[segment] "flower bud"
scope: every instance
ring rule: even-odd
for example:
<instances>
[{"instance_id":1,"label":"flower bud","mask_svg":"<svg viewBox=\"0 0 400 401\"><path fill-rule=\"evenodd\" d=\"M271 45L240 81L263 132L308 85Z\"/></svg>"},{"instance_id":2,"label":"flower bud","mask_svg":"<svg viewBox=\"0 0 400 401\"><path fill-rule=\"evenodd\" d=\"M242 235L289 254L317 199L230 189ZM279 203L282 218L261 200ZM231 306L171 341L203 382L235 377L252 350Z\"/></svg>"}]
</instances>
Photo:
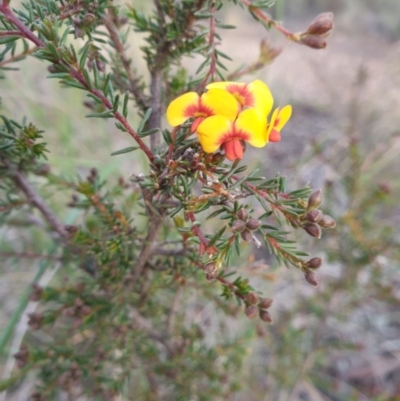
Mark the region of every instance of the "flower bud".
<instances>
[{"instance_id":1,"label":"flower bud","mask_svg":"<svg viewBox=\"0 0 400 401\"><path fill-rule=\"evenodd\" d=\"M22 368L27 364L29 357L29 351L28 347L24 344L23 343L20 347L18 352L13 355L16 361L18 368Z\"/></svg>"},{"instance_id":2,"label":"flower bud","mask_svg":"<svg viewBox=\"0 0 400 401\"><path fill-rule=\"evenodd\" d=\"M246 226L246 228L252 231L255 230L256 230L261 226L261 222L257 219L253 218L251 218L247 221Z\"/></svg>"},{"instance_id":3,"label":"flower bud","mask_svg":"<svg viewBox=\"0 0 400 401\"><path fill-rule=\"evenodd\" d=\"M316 274L314 272L310 271L306 271L305 274L305 278L308 283L316 287L318 285L317 278Z\"/></svg>"},{"instance_id":4,"label":"flower bud","mask_svg":"<svg viewBox=\"0 0 400 401\"><path fill-rule=\"evenodd\" d=\"M246 316L250 319L254 319L255 318L259 315L259 311L258 307L254 305L250 305L245 308L245 312Z\"/></svg>"},{"instance_id":5,"label":"flower bud","mask_svg":"<svg viewBox=\"0 0 400 401\"><path fill-rule=\"evenodd\" d=\"M318 257L314 257L306 262L306 267L310 269L318 269L322 264L322 258Z\"/></svg>"},{"instance_id":6,"label":"flower bud","mask_svg":"<svg viewBox=\"0 0 400 401\"><path fill-rule=\"evenodd\" d=\"M323 200L322 194L320 189L318 189L311 194L308 200L307 209L307 210L314 209L318 208L321 204Z\"/></svg>"},{"instance_id":7,"label":"flower bud","mask_svg":"<svg viewBox=\"0 0 400 401\"><path fill-rule=\"evenodd\" d=\"M42 296L44 291L43 288L38 285L39 284L34 283L33 285L32 283L32 291L29 297L30 301L32 301L36 302L40 300Z\"/></svg>"},{"instance_id":8,"label":"flower bud","mask_svg":"<svg viewBox=\"0 0 400 401\"><path fill-rule=\"evenodd\" d=\"M322 218L323 214L321 210L315 209L311 209L306 213L305 218L308 222L313 223L317 223Z\"/></svg>"},{"instance_id":9,"label":"flower bud","mask_svg":"<svg viewBox=\"0 0 400 401\"><path fill-rule=\"evenodd\" d=\"M207 281L212 281L216 279L217 275L218 274L206 274L206 276L205 276Z\"/></svg>"},{"instance_id":10,"label":"flower bud","mask_svg":"<svg viewBox=\"0 0 400 401\"><path fill-rule=\"evenodd\" d=\"M248 217L248 213L246 209L242 208L238 211L237 216L240 220L247 221Z\"/></svg>"},{"instance_id":11,"label":"flower bud","mask_svg":"<svg viewBox=\"0 0 400 401\"><path fill-rule=\"evenodd\" d=\"M321 220L318 221L318 225L324 228L334 228L336 225L336 223L334 219L328 215L323 215L321 219Z\"/></svg>"},{"instance_id":12,"label":"flower bud","mask_svg":"<svg viewBox=\"0 0 400 401\"><path fill-rule=\"evenodd\" d=\"M273 301L273 299L269 298L265 297L267 298L261 298L259 304L258 302L258 307L261 309L267 309L272 305Z\"/></svg>"},{"instance_id":13,"label":"flower bud","mask_svg":"<svg viewBox=\"0 0 400 401\"><path fill-rule=\"evenodd\" d=\"M267 323L272 323L272 318L270 313L266 310L260 309L259 312L259 316L261 320Z\"/></svg>"},{"instance_id":14,"label":"flower bud","mask_svg":"<svg viewBox=\"0 0 400 401\"><path fill-rule=\"evenodd\" d=\"M247 302L253 305L257 304L259 301L260 300L258 295L256 293L252 292L251 291L248 295L247 293L246 300Z\"/></svg>"},{"instance_id":15,"label":"flower bud","mask_svg":"<svg viewBox=\"0 0 400 401\"><path fill-rule=\"evenodd\" d=\"M306 33L312 35L324 35L330 32L333 28L333 13L329 12L325 12L327 13L322 13L320 14L312 21L307 30Z\"/></svg>"},{"instance_id":16,"label":"flower bud","mask_svg":"<svg viewBox=\"0 0 400 401\"><path fill-rule=\"evenodd\" d=\"M270 63L282 52L282 48L278 48L272 47L270 42L266 39L263 39L260 44L260 54L257 63L261 65L262 66Z\"/></svg>"},{"instance_id":17,"label":"flower bud","mask_svg":"<svg viewBox=\"0 0 400 401\"><path fill-rule=\"evenodd\" d=\"M311 236L319 239L320 237L321 239L322 232L321 228L316 224L312 223L308 223L302 226L302 228Z\"/></svg>"},{"instance_id":18,"label":"flower bud","mask_svg":"<svg viewBox=\"0 0 400 401\"><path fill-rule=\"evenodd\" d=\"M232 225L232 230L236 232L241 232L245 229L246 225L244 221L240 220L235 220Z\"/></svg>"},{"instance_id":19,"label":"flower bud","mask_svg":"<svg viewBox=\"0 0 400 401\"><path fill-rule=\"evenodd\" d=\"M84 316L88 316L91 312L92 311L91 307L90 307L86 305L84 305L81 309L81 314Z\"/></svg>"},{"instance_id":20,"label":"flower bud","mask_svg":"<svg viewBox=\"0 0 400 401\"><path fill-rule=\"evenodd\" d=\"M306 35L301 37L299 41L299 43L300 43L314 49L321 49L326 48L327 44L325 40L322 36L316 35L310 35L306 34Z\"/></svg>"},{"instance_id":21,"label":"flower bud","mask_svg":"<svg viewBox=\"0 0 400 401\"><path fill-rule=\"evenodd\" d=\"M42 176L46 176L51 172L51 168L49 164L42 164L35 170L35 174L38 175Z\"/></svg>"},{"instance_id":22,"label":"flower bud","mask_svg":"<svg viewBox=\"0 0 400 401\"><path fill-rule=\"evenodd\" d=\"M206 274L212 274L210 275L216 274L214 273L218 271L218 268L215 262L210 262L205 265L204 270Z\"/></svg>"},{"instance_id":23,"label":"flower bud","mask_svg":"<svg viewBox=\"0 0 400 401\"><path fill-rule=\"evenodd\" d=\"M33 312L32 313L28 313L28 318L29 318L28 322L28 326L29 326L31 330L36 331L34 330L38 330L42 327L43 319L43 315L39 313Z\"/></svg>"},{"instance_id":24,"label":"flower bud","mask_svg":"<svg viewBox=\"0 0 400 401\"><path fill-rule=\"evenodd\" d=\"M83 25L87 26L87 27L92 25L96 20L96 16L90 12L83 17L83 22L82 20Z\"/></svg>"},{"instance_id":25,"label":"flower bud","mask_svg":"<svg viewBox=\"0 0 400 401\"><path fill-rule=\"evenodd\" d=\"M252 240L253 236L253 235L250 230L246 229L240 233L242 238L245 242L250 242Z\"/></svg>"}]
</instances>

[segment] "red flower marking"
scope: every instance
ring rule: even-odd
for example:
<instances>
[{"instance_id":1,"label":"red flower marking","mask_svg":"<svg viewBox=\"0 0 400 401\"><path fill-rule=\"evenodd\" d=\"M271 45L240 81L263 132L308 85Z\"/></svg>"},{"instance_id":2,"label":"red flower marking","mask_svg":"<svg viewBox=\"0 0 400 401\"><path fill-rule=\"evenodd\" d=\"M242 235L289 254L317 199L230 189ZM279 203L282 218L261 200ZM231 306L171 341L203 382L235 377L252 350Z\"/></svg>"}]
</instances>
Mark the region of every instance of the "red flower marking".
<instances>
[{"instance_id":1,"label":"red flower marking","mask_svg":"<svg viewBox=\"0 0 400 401\"><path fill-rule=\"evenodd\" d=\"M227 91L234 95L243 106L250 107L255 107L255 99L253 95L249 89L247 84L245 85L235 84L231 84L226 87Z\"/></svg>"},{"instance_id":2,"label":"red flower marking","mask_svg":"<svg viewBox=\"0 0 400 401\"><path fill-rule=\"evenodd\" d=\"M209 107L202 104L200 97L197 104L191 104L186 107L183 112L184 115L189 118L192 117L208 117L214 115L214 114L213 110Z\"/></svg>"}]
</instances>

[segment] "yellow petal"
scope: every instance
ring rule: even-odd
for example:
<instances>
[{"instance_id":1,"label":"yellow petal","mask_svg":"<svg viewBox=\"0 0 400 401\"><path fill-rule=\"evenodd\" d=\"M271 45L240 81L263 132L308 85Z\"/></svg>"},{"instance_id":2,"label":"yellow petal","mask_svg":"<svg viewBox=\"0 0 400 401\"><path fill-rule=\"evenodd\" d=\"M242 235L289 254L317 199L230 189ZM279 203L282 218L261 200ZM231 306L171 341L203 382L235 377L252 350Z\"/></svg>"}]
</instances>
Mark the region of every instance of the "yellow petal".
<instances>
[{"instance_id":1,"label":"yellow petal","mask_svg":"<svg viewBox=\"0 0 400 401\"><path fill-rule=\"evenodd\" d=\"M232 122L225 116L217 115L206 118L198 127L197 130L199 141L204 151L208 153L214 153L224 141L224 138L229 136L232 132Z\"/></svg>"},{"instance_id":2,"label":"yellow petal","mask_svg":"<svg viewBox=\"0 0 400 401\"><path fill-rule=\"evenodd\" d=\"M269 136L272 129L273 127L274 129L274 124L279 112L279 108L278 108L276 109L275 109L271 117L270 123L267 126L264 134L265 136L265 138L266 144L269 140Z\"/></svg>"},{"instance_id":3,"label":"yellow petal","mask_svg":"<svg viewBox=\"0 0 400 401\"><path fill-rule=\"evenodd\" d=\"M266 145L265 134L266 118L264 114L259 110L255 109L247 109L240 113L235 123L235 131L243 133L246 137L246 141L251 145L255 147L262 147Z\"/></svg>"},{"instance_id":4,"label":"yellow petal","mask_svg":"<svg viewBox=\"0 0 400 401\"><path fill-rule=\"evenodd\" d=\"M166 112L166 117L169 124L173 127L180 125L185 122L188 118L193 117L193 111L198 107L199 101L199 95L195 92L188 92L173 100L169 105Z\"/></svg>"},{"instance_id":5,"label":"yellow petal","mask_svg":"<svg viewBox=\"0 0 400 401\"><path fill-rule=\"evenodd\" d=\"M280 109L278 117L279 118L279 122L277 122L274 128L278 131L280 132L281 130L290 118L292 113L292 107L291 105L287 105Z\"/></svg>"},{"instance_id":6,"label":"yellow petal","mask_svg":"<svg viewBox=\"0 0 400 401\"><path fill-rule=\"evenodd\" d=\"M209 90L201 96L201 104L212 112L213 115L220 115L225 116L231 121L235 120L239 111L239 105L235 97L223 89L216 88Z\"/></svg>"},{"instance_id":7,"label":"yellow petal","mask_svg":"<svg viewBox=\"0 0 400 401\"><path fill-rule=\"evenodd\" d=\"M272 108L273 104L273 98L270 90L267 85L263 82L259 80L256 80L248 85L248 88L253 95L254 99L254 105L248 107L253 107L260 110L267 116L270 112Z\"/></svg>"}]
</instances>

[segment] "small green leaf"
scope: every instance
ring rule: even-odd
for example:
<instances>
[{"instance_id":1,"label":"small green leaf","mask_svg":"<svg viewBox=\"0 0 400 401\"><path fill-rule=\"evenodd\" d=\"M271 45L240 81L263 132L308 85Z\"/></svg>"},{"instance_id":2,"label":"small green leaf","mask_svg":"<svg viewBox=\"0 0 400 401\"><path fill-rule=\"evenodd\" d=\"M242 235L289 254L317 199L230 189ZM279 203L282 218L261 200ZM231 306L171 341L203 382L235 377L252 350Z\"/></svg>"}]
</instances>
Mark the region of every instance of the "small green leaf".
<instances>
[{"instance_id":1,"label":"small green leaf","mask_svg":"<svg viewBox=\"0 0 400 401\"><path fill-rule=\"evenodd\" d=\"M13 35L9 35L11 36L6 36L0 37L0 44L5 44L13 42L21 38L19 37L21 36Z\"/></svg>"},{"instance_id":2,"label":"small green leaf","mask_svg":"<svg viewBox=\"0 0 400 401\"><path fill-rule=\"evenodd\" d=\"M47 76L47 78L66 79L71 78L71 77L69 73L61 72L56 72L58 73L53 73Z\"/></svg>"},{"instance_id":3,"label":"small green leaf","mask_svg":"<svg viewBox=\"0 0 400 401\"><path fill-rule=\"evenodd\" d=\"M129 96L129 92L127 92L124 97L123 104L123 116L126 118L128 114L128 106L127 108L128 104Z\"/></svg>"},{"instance_id":4,"label":"small green leaf","mask_svg":"<svg viewBox=\"0 0 400 401\"><path fill-rule=\"evenodd\" d=\"M87 42L84 46L79 52L81 55L79 62L79 67L82 71L83 70L85 65L88 54L91 44L90 42Z\"/></svg>"},{"instance_id":5,"label":"small green leaf","mask_svg":"<svg viewBox=\"0 0 400 401\"><path fill-rule=\"evenodd\" d=\"M140 148L138 147L127 147L122 149L121 149L112 153L111 152L111 156L113 156L128 153L132 152Z\"/></svg>"},{"instance_id":6,"label":"small green leaf","mask_svg":"<svg viewBox=\"0 0 400 401\"><path fill-rule=\"evenodd\" d=\"M113 118L114 116L113 112L109 110L106 111L101 113L91 113L85 116L87 118Z\"/></svg>"},{"instance_id":7,"label":"small green leaf","mask_svg":"<svg viewBox=\"0 0 400 401\"><path fill-rule=\"evenodd\" d=\"M156 133L160 130L158 128L154 128L156 129L152 129L147 131L143 131L137 134L142 138Z\"/></svg>"},{"instance_id":8,"label":"small green leaf","mask_svg":"<svg viewBox=\"0 0 400 401\"><path fill-rule=\"evenodd\" d=\"M142 120L139 125L137 131L139 133L143 130L145 125L149 118L152 112L152 109L150 108L148 109L147 109L144 115Z\"/></svg>"}]
</instances>

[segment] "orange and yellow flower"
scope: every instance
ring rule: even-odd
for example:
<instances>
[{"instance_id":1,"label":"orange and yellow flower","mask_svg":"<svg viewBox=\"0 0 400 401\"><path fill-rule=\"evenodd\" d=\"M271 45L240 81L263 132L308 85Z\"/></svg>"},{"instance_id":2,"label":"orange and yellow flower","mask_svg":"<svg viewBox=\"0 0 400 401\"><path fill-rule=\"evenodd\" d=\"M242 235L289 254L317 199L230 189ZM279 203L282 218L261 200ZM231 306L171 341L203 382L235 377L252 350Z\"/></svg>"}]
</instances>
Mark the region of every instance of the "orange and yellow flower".
<instances>
[{"instance_id":1,"label":"orange and yellow flower","mask_svg":"<svg viewBox=\"0 0 400 401\"><path fill-rule=\"evenodd\" d=\"M261 147L265 146L265 115L256 109L248 109L239 113L238 117L235 121L231 121L227 117L219 115L210 117L201 122L197 128L197 132L201 146L206 153L213 153L220 147L224 149L226 156L229 160L241 159L243 156L243 151L242 140L255 147Z\"/></svg>"},{"instance_id":2,"label":"orange and yellow flower","mask_svg":"<svg viewBox=\"0 0 400 401\"><path fill-rule=\"evenodd\" d=\"M190 118L194 118L194 122L192 124L191 131L195 132L197 127L205 118L216 115L226 116L231 121L235 120L239 111L239 106L234 96L222 89L218 88L215 89L211 89L200 96L195 92L189 92L180 96L171 102L167 109L166 115L168 123L174 127L182 124Z\"/></svg>"},{"instance_id":3,"label":"orange and yellow flower","mask_svg":"<svg viewBox=\"0 0 400 401\"><path fill-rule=\"evenodd\" d=\"M292 109L291 105L287 105L282 108L275 109L273 113L270 121L267 125L266 134L265 133L266 144L268 141L273 142L278 142L281 140L281 136L280 132L290 118L292 113Z\"/></svg>"},{"instance_id":4,"label":"orange and yellow flower","mask_svg":"<svg viewBox=\"0 0 400 401\"><path fill-rule=\"evenodd\" d=\"M187 120L192 118L191 132L197 132L200 144L206 153L213 153L220 148L224 150L226 156L229 160L242 159L244 151L244 141L255 147L263 147L269 142L279 142L281 138L280 132L291 116L292 110L290 105L275 109L268 123L268 117L272 109L273 103L273 97L267 85L258 79L250 83L218 82L207 85L208 91L199 96L195 91L187 93L172 101L168 107L166 115L169 124L174 127L181 125Z\"/></svg>"},{"instance_id":5,"label":"orange and yellow flower","mask_svg":"<svg viewBox=\"0 0 400 401\"><path fill-rule=\"evenodd\" d=\"M266 115L270 114L273 104L273 97L267 85L263 82L259 80L256 80L250 83L222 82L215 82L207 85L207 89L221 88L233 95L242 107L247 108L254 108L258 109Z\"/></svg>"}]
</instances>

